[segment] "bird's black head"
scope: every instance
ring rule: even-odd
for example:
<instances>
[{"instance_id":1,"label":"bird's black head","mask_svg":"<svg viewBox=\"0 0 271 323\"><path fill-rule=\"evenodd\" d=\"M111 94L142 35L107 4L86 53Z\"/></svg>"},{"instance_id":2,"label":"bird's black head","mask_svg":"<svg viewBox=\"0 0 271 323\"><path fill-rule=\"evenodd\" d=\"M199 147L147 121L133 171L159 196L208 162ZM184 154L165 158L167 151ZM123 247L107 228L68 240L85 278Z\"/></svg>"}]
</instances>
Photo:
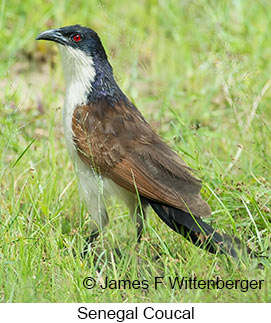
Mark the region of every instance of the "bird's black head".
<instances>
[{"instance_id":1,"label":"bird's black head","mask_svg":"<svg viewBox=\"0 0 271 323\"><path fill-rule=\"evenodd\" d=\"M66 81L66 87L73 98L77 97L76 101L85 103L91 101L104 97L115 99L124 96L114 79L112 67L108 61L107 56L99 37L96 32L89 28L78 25L69 26L43 32L35 39L40 40L44 40L53 41L60 45L59 47L62 59L64 73Z\"/></svg>"},{"instance_id":2,"label":"bird's black head","mask_svg":"<svg viewBox=\"0 0 271 323\"><path fill-rule=\"evenodd\" d=\"M106 54L103 47L99 37L96 32L89 28L78 25L69 26L60 28L46 31L41 33L35 40L44 40L53 41L59 44L83 51L86 55L91 56L100 55L102 59L102 57L107 58Z\"/></svg>"}]
</instances>

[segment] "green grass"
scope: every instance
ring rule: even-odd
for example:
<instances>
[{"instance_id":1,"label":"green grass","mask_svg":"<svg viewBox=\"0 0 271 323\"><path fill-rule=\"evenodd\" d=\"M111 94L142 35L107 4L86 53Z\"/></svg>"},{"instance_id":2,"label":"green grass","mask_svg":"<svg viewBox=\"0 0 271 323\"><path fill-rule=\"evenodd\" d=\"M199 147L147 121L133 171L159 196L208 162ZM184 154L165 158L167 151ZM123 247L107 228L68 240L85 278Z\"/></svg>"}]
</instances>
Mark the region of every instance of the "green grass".
<instances>
[{"instance_id":1,"label":"green grass","mask_svg":"<svg viewBox=\"0 0 271 323\"><path fill-rule=\"evenodd\" d=\"M0 8L0 53L1 97L0 114L0 177L1 181L0 202L0 299L4 302L226 302L271 302L269 257L265 261L265 270L258 270L254 261L239 265L221 255L212 255L196 248L166 227L150 209L145 225L143 241L138 247L135 242L135 231L127 209L115 200L108 206L111 222L95 245L96 254L82 262L73 253L80 254L84 237L88 234L89 215L80 201L74 172L65 147L61 119L61 107L63 103L64 85L60 61L54 44L34 41L37 34L47 29L77 23L92 27L99 33L107 50L118 81L123 89L159 133L186 161L203 181L203 195L214 211L208 221L221 231L236 235L254 249L269 255L271 236L270 206L271 186L271 118L270 102L271 8L269 0L227 1L178 1L86 1L22 1L2 1ZM265 279L263 290L251 290L245 293L237 290L172 290L167 286L161 286L156 290L150 282L150 289L103 290L97 287L91 290L84 289L82 282L85 277L92 276L102 281L107 275L109 279L154 280L154 276L172 277L176 275L201 279ZM111 249L118 246L123 254L121 259L114 257ZM162 255L160 259L154 260L158 252ZM233 159L239 150L239 158Z\"/></svg>"}]
</instances>

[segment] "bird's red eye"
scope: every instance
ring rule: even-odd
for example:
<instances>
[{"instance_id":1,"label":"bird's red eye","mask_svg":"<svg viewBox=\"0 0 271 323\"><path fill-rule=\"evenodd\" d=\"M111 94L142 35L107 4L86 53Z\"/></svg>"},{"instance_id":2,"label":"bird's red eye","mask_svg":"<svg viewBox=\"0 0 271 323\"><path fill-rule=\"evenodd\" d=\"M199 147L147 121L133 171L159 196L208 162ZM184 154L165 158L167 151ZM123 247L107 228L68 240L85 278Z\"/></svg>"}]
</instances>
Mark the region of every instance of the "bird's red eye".
<instances>
[{"instance_id":1,"label":"bird's red eye","mask_svg":"<svg viewBox=\"0 0 271 323\"><path fill-rule=\"evenodd\" d=\"M80 34L77 34L72 37L75 42L78 42L82 40L80 39L82 39Z\"/></svg>"}]
</instances>

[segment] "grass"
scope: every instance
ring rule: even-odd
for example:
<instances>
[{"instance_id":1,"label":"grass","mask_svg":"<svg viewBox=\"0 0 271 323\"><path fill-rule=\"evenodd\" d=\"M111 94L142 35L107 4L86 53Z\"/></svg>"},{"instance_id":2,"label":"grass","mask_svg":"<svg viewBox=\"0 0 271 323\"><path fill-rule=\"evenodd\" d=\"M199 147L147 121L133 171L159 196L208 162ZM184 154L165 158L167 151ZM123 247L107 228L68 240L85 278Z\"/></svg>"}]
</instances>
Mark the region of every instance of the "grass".
<instances>
[{"instance_id":1,"label":"grass","mask_svg":"<svg viewBox=\"0 0 271 323\"><path fill-rule=\"evenodd\" d=\"M47 29L77 23L92 27L99 33L107 50L118 81L123 89L159 133L186 161L203 181L203 195L214 211L208 222L222 231L236 236L246 242L252 249L269 253L271 237L270 205L271 187L271 114L270 105L271 9L269 0L249 1L178 1L76 1L59 1L57 5L50 1L2 1L0 8L1 58L0 62L1 88L0 123L0 177L1 181L0 202L0 297L3 302L271 302L270 261L266 258L264 271L258 270L254 261L239 265L221 255L211 255L194 247L169 229L150 211L144 229L144 239L138 247L135 242L135 231L127 209L118 201L113 201L108 207L111 221L109 226L95 244L95 253L82 263L73 253L79 254L88 231L89 215L80 201L74 172L65 147L61 119L61 107L63 103L64 85L60 61L54 44L35 41L35 36ZM166 283L155 290L153 283L155 276L165 276L165 280L176 276L203 279L265 279L264 287L260 290L189 290L170 289ZM111 279L149 280L149 289L84 289L82 280L90 275L102 283L106 276ZM118 246L123 254L121 258L114 257L113 247ZM163 256L155 261L158 252Z\"/></svg>"}]
</instances>

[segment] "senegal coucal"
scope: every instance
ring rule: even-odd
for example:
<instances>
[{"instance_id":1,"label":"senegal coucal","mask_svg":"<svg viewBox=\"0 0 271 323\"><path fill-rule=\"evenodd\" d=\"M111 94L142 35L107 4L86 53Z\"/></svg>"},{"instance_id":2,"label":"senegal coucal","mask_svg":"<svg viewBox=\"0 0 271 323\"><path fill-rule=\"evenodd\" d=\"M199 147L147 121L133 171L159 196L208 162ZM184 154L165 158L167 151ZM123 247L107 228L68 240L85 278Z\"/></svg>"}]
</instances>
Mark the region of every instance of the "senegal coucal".
<instances>
[{"instance_id":1,"label":"senegal coucal","mask_svg":"<svg viewBox=\"0 0 271 323\"><path fill-rule=\"evenodd\" d=\"M200 196L201 182L191 174L190 169L186 164L153 130L136 107L126 96L115 81L112 69L103 46L97 33L91 29L77 25L42 32L36 39L56 42L61 54L66 83L66 92L63 112L64 132L69 153L73 161L78 178L80 187L93 221L92 233L88 242L91 242L108 222L108 217L104 201L113 195L117 195L126 203L137 223L137 235L139 241L142 233L142 219L145 215L146 206L150 205L157 214L170 228L179 233L196 245L205 248L211 252L226 253L238 259L239 249L243 249L251 253L250 249L243 246L239 240L218 232L201 219L211 213L209 205Z\"/></svg>"}]
</instances>

